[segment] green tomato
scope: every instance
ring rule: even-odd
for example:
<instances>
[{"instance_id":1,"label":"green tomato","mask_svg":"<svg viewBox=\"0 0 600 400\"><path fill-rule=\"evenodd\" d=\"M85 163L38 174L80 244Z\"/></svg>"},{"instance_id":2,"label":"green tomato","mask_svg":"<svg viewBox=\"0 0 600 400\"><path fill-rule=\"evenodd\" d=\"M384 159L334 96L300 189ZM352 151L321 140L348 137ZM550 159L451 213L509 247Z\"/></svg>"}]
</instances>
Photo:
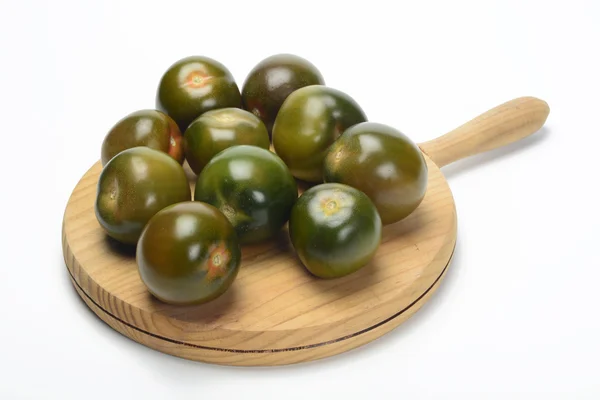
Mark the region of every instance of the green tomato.
<instances>
[{"instance_id":1,"label":"green tomato","mask_svg":"<svg viewBox=\"0 0 600 400\"><path fill-rule=\"evenodd\" d=\"M165 153L148 147L136 147L120 152L107 163L99 176L95 206L95 211L98 222L108 235L118 241L128 244L136 244L143 229L152 216L165 207L180 202L191 200L191 192L188 180L183 167L171 157Z\"/></svg>"},{"instance_id":2,"label":"green tomato","mask_svg":"<svg viewBox=\"0 0 600 400\"><path fill-rule=\"evenodd\" d=\"M174 120L162 112L155 110L139 110L124 117L115 124L104 138L101 150L101 160L103 167L117 154L122 151L134 147L145 146L162 151L168 154L182 165L184 158L182 142L182 134Z\"/></svg>"},{"instance_id":3,"label":"green tomato","mask_svg":"<svg viewBox=\"0 0 600 400\"><path fill-rule=\"evenodd\" d=\"M253 68L247 77L242 88L242 97L243 107L257 116L263 121L270 135L276 116L285 99L294 91L300 88L311 85L325 85L324 79L318 69L306 59L292 54L277 54L264 59Z\"/></svg>"},{"instance_id":4,"label":"green tomato","mask_svg":"<svg viewBox=\"0 0 600 400\"><path fill-rule=\"evenodd\" d=\"M255 146L239 145L224 150L211 159L199 175L196 183L194 200L208 203L218 208L230 221L235 228L241 243L256 243L270 238L278 233L288 220L292 207L298 196L298 191L296 182L283 161L272 152Z\"/></svg>"},{"instance_id":5,"label":"green tomato","mask_svg":"<svg viewBox=\"0 0 600 400\"><path fill-rule=\"evenodd\" d=\"M254 115L244 110L236 108L223 108L206 112L192 122L185 132L184 139L184 147L186 159L194 172L198 174L211 159L222 150L235 145L254 145L268 150L270 146L269 135L262 121Z\"/></svg>"},{"instance_id":6,"label":"green tomato","mask_svg":"<svg viewBox=\"0 0 600 400\"><path fill-rule=\"evenodd\" d=\"M157 92L156 105L158 109L165 112L175 120L183 133L192 121L203 113L214 109L230 107L241 107L241 96L237 85L230 71L221 63L208 57L198 56L191 56L180 60L171 65L161 78Z\"/></svg>"},{"instance_id":7,"label":"green tomato","mask_svg":"<svg viewBox=\"0 0 600 400\"><path fill-rule=\"evenodd\" d=\"M151 218L142 233L137 245L136 258L141 279L151 294L163 302L179 305L185 305L205 303L222 295L231 285L238 273L241 260L241 251L238 239L232 226L223 214L214 207L205 203L188 201L166 207Z\"/></svg>"},{"instance_id":8,"label":"green tomato","mask_svg":"<svg viewBox=\"0 0 600 400\"><path fill-rule=\"evenodd\" d=\"M358 270L364 266L372 259L380 244L382 233L382 223L374 205L366 195L358 190L346 185L334 183L316 185L303 193L293 207L289 223L290 237L294 248L305 267L314 275L321 278L335 278L345 276Z\"/></svg>"},{"instance_id":9,"label":"green tomato","mask_svg":"<svg viewBox=\"0 0 600 400\"><path fill-rule=\"evenodd\" d=\"M276 118L273 130L273 145L276 152L288 166L295 177L308 182L323 182L323 162L327 149L345 130L354 125L368 120L366 115L357 103L348 95L338 90L325 86L315 85L298 89L289 96L283 104Z\"/></svg>"},{"instance_id":10,"label":"green tomato","mask_svg":"<svg viewBox=\"0 0 600 400\"><path fill-rule=\"evenodd\" d=\"M324 178L326 182L338 182L357 188L369 196L376 206L384 225L400 221L412 213L422 201L426 193L428 178L428 168L422 152L406 135L389 126L377 123L365 122L348 129L329 149L324 164Z\"/></svg>"}]
</instances>

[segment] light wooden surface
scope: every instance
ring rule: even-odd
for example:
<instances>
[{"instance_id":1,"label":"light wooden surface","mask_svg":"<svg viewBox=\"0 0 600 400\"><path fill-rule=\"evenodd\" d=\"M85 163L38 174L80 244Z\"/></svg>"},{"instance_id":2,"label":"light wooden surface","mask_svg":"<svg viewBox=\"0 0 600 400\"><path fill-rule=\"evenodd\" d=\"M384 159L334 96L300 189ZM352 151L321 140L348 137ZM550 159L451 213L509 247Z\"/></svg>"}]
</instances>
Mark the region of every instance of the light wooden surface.
<instances>
[{"instance_id":1,"label":"light wooden surface","mask_svg":"<svg viewBox=\"0 0 600 400\"><path fill-rule=\"evenodd\" d=\"M541 128L547 119L550 110L548 105L545 101L532 97L521 97L502 104L473 119L443 136L421 144L420 147L440 168L452 162L480 153L509 144L533 134Z\"/></svg>"},{"instance_id":2,"label":"light wooden surface","mask_svg":"<svg viewBox=\"0 0 600 400\"><path fill-rule=\"evenodd\" d=\"M371 341L390 331L417 311L438 287L450 263L456 240L456 211L450 188L436 164L426 155L429 172L428 192L419 208L405 220L385 227L382 244L372 262L358 272L337 280L321 280L310 275L296 259L285 228L274 242L243 248L242 268L232 287L221 297L205 305L180 307L163 304L149 294L139 278L133 253L106 238L94 216L94 199L101 166L98 162L85 174L72 193L65 212L63 224L63 248L66 265L77 292L98 316L116 330L138 342L160 351L185 358L214 363L236 365L279 365L318 359L346 351ZM539 129L547 117L539 109L538 99L525 100L527 110L521 115L521 99L483 119L486 123L476 119L450 134L422 145L426 153L442 164L515 140ZM461 140L465 135L471 137L483 134L486 139Z\"/></svg>"}]
</instances>

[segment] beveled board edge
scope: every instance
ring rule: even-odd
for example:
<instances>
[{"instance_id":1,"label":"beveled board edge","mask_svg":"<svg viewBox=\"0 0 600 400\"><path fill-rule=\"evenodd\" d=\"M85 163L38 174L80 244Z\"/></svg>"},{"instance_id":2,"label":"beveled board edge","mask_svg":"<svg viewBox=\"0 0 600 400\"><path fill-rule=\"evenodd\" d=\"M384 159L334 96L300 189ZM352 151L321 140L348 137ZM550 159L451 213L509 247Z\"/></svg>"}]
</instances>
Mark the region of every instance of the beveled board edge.
<instances>
[{"instance_id":1,"label":"beveled board edge","mask_svg":"<svg viewBox=\"0 0 600 400\"><path fill-rule=\"evenodd\" d=\"M301 346L269 349L231 349L200 345L177 340L156 334L140 328L120 318L99 305L83 288L73 275L72 269L80 267L69 247L63 230L63 252L68 274L72 283L78 294L95 314L115 330L137 342L164 353L187 359L217 364L255 366L262 365L284 365L314 360L335 355L363 345L374 340L395 328L415 313L438 288L451 263L456 243L455 235L451 245L451 253L441 273L428 288L406 307L387 318L366 328L335 339ZM440 251L441 257L446 257L446 252Z\"/></svg>"},{"instance_id":2,"label":"beveled board edge","mask_svg":"<svg viewBox=\"0 0 600 400\"><path fill-rule=\"evenodd\" d=\"M249 350L237 349L229 349L198 345L176 340L152 333L137 327L125 321L103 308L90 297L77 282L71 273L66 259L70 279L77 293L91 310L102 320L118 332L131 339L141 344L163 353L186 359L224 365L241 366L271 366L292 364L316 360L336 355L364 345L380 337L394 329L409 318L422 307L439 287L451 263L454 252L454 246L451 256L441 274L430 287L409 305L386 319L369 327L349 335L332 340L303 346L285 348Z\"/></svg>"}]
</instances>

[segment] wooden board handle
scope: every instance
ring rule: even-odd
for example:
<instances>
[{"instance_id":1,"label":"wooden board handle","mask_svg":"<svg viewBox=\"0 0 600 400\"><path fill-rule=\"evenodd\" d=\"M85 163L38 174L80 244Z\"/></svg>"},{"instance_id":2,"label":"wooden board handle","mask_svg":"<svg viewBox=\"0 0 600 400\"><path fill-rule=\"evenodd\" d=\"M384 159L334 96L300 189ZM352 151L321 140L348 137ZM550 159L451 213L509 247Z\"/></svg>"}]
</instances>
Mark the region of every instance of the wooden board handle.
<instances>
[{"instance_id":1,"label":"wooden board handle","mask_svg":"<svg viewBox=\"0 0 600 400\"><path fill-rule=\"evenodd\" d=\"M532 97L521 97L502 104L484 113L441 137L419 144L420 149L431 158L438 166L442 167L460 159L500 147L524 138L538 131L544 124L549 114L550 109L545 101Z\"/></svg>"}]
</instances>

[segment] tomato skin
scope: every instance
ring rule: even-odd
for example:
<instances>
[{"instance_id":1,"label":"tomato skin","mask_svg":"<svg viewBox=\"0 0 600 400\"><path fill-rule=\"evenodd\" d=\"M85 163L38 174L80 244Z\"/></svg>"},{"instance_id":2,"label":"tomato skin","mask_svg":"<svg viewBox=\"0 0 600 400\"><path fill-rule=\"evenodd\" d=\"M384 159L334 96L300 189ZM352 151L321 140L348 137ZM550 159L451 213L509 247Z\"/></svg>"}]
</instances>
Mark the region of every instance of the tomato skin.
<instances>
[{"instance_id":1,"label":"tomato skin","mask_svg":"<svg viewBox=\"0 0 600 400\"><path fill-rule=\"evenodd\" d=\"M294 91L300 88L311 85L324 85L325 81L317 68L306 59L292 54L277 54L266 58L258 63L251 71L244 82L242 89L243 108L254 114L262 120L271 135L273 124L281 106L288 96Z\"/></svg>"},{"instance_id":2,"label":"tomato skin","mask_svg":"<svg viewBox=\"0 0 600 400\"><path fill-rule=\"evenodd\" d=\"M293 205L298 197L297 184L284 162L272 152L256 146L241 145L228 148L216 155L204 168L198 177L195 189L194 200L205 202L218 208L230 221L234 227L242 244L262 242L276 235L287 222Z\"/></svg>"},{"instance_id":3,"label":"tomato skin","mask_svg":"<svg viewBox=\"0 0 600 400\"><path fill-rule=\"evenodd\" d=\"M235 231L225 216L214 207L205 203L188 201L176 204L165 208L152 217L144 229L137 245L136 256L140 277L150 292L157 298L166 303L178 305L186 305L206 303L222 295L232 284L238 273L241 260L241 250Z\"/></svg>"},{"instance_id":4,"label":"tomato skin","mask_svg":"<svg viewBox=\"0 0 600 400\"><path fill-rule=\"evenodd\" d=\"M364 112L356 101L344 92L326 86L314 85L296 90L286 99L278 113L273 129L273 145L276 152L288 166L295 177L308 182L323 182L323 162L328 148L345 130L358 123L365 122L367 118Z\"/></svg>"},{"instance_id":5,"label":"tomato skin","mask_svg":"<svg viewBox=\"0 0 600 400\"><path fill-rule=\"evenodd\" d=\"M203 113L214 109L230 107L236 107L241 108L241 94L232 74L222 63L205 56L190 56L177 61L170 66L161 78L156 96L156 108L164 112L174 119L183 133L192 121Z\"/></svg>"},{"instance_id":6,"label":"tomato skin","mask_svg":"<svg viewBox=\"0 0 600 400\"><path fill-rule=\"evenodd\" d=\"M325 158L324 167L324 181L329 182L339 182L356 188L367 194L377 208L384 225L395 223L407 217L420 205L426 193L428 180L428 169L425 158L417 145L401 132L389 126L371 122L364 122L351 127L337 140L330 147Z\"/></svg>"},{"instance_id":7,"label":"tomato skin","mask_svg":"<svg viewBox=\"0 0 600 400\"><path fill-rule=\"evenodd\" d=\"M101 149L101 160L103 167L116 155L120 152L127 149L140 146L145 146L162 151L168 154L181 164L183 163L184 159L182 140L183 136L174 120L164 113L160 111L147 109L133 112L119 120L110 130L104 138Z\"/></svg>"},{"instance_id":8,"label":"tomato skin","mask_svg":"<svg viewBox=\"0 0 600 400\"><path fill-rule=\"evenodd\" d=\"M180 202L191 200L191 192L188 179L182 166L170 156L161 151L142 146L124 150L111 159L103 169L98 180L95 207L96 217L101 226L109 236L120 242L128 244L136 244L143 229L152 216L165 207Z\"/></svg>"},{"instance_id":9,"label":"tomato skin","mask_svg":"<svg viewBox=\"0 0 600 400\"><path fill-rule=\"evenodd\" d=\"M244 110L236 108L224 108L206 112L192 122L185 132L184 141L185 156L192 170L198 175L211 159L222 150L235 145L254 145L266 149L270 148L270 140L266 128L260 119L254 115Z\"/></svg>"},{"instance_id":10,"label":"tomato skin","mask_svg":"<svg viewBox=\"0 0 600 400\"><path fill-rule=\"evenodd\" d=\"M365 194L349 186L336 183L327 183L312 187L302 194L293 208L289 224L290 238L293 246L304 266L315 276L327 279L336 278L348 275L364 267L374 256L381 242L382 223L374 205Z\"/></svg>"}]
</instances>

